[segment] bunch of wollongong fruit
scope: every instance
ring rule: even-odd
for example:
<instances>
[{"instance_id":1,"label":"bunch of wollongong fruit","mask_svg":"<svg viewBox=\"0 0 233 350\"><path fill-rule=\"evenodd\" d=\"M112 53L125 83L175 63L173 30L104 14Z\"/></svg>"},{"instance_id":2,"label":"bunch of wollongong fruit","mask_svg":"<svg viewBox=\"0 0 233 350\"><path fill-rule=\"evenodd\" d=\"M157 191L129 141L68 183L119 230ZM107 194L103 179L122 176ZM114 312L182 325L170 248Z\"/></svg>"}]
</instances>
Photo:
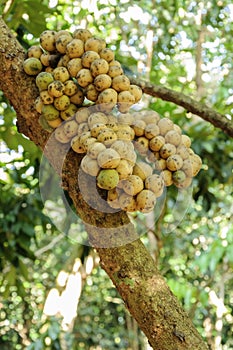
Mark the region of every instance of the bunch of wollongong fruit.
<instances>
[{"instance_id":1,"label":"bunch of wollongong fruit","mask_svg":"<svg viewBox=\"0 0 233 350\"><path fill-rule=\"evenodd\" d=\"M116 62L114 53L111 49L106 47L106 42L102 39L93 37L89 31L85 29L78 29L72 34L66 30L57 31L45 30L40 36L40 45L30 47L28 51L28 57L24 62L24 69L27 74L36 76L36 84L39 90L39 95L36 101L36 109L41 115L41 124L55 128L68 118L73 115L86 99L99 105L99 110L104 103L104 111L110 111L113 107L117 105L120 112L127 112L132 105L141 99L142 92L139 86L130 84L130 80L124 73L119 61Z\"/></svg>"},{"instance_id":2,"label":"bunch of wollongong fruit","mask_svg":"<svg viewBox=\"0 0 233 350\"><path fill-rule=\"evenodd\" d=\"M70 144L73 151L83 155L81 166L82 171L95 178L98 187L107 191L107 201L110 207L128 212L139 211L146 213L152 211L156 203L157 198L163 194L164 188L173 184L179 188L187 188L201 168L202 163L201 159L191 148L191 139L186 135L182 134L181 128L168 118L161 118L157 112L150 110L135 111L130 107L141 99L142 91L137 85L131 85L119 62L115 60L113 51L107 48L104 40L93 37L87 29L77 29L72 35L67 31L44 31L40 37L40 45L31 47L28 51L28 56L24 62L24 69L27 74L34 75L39 94L35 102L35 108L41 114L40 123L46 130L53 131L57 141L64 144Z\"/></svg>"}]
</instances>

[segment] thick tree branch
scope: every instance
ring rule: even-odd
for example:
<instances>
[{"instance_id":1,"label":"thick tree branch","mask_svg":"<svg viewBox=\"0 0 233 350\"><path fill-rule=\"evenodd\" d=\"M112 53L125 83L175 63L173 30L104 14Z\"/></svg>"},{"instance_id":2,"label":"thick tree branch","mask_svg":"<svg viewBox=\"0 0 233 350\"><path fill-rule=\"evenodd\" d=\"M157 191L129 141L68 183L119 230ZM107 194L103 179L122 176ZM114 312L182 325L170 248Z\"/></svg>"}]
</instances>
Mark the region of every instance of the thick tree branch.
<instances>
[{"instance_id":1,"label":"thick tree branch","mask_svg":"<svg viewBox=\"0 0 233 350\"><path fill-rule=\"evenodd\" d=\"M159 98L166 101L172 102L185 108L187 111L199 116L205 120L209 122L215 126L221 129L227 134L233 138L233 121L228 119L226 116L221 114L210 108L204 104L198 101L196 101L192 98L180 92L177 92L168 88L158 85L153 84L149 82L141 80L137 78L131 77L130 79L132 84L135 84L141 87L144 93L151 95L151 96Z\"/></svg>"},{"instance_id":2,"label":"thick tree branch","mask_svg":"<svg viewBox=\"0 0 233 350\"><path fill-rule=\"evenodd\" d=\"M34 78L28 77L24 72L22 66L25 55L24 51L0 17L0 87L16 111L19 131L26 135L43 150L54 168L62 176L63 184L72 199L78 214L85 224L91 244L95 247L100 256L102 266L115 284L127 307L138 323L148 338L153 349L162 350L182 350L187 349L204 350L208 347L203 341L185 312L183 310L176 298L169 289L164 279L159 273L151 256L137 236L134 228L125 212L110 213L94 210L83 197L84 192L92 202L96 200L91 192L88 177L78 179L78 171L81 158L71 150L67 151L67 147L57 142L55 138L42 129L38 121L39 116L33 107L35 99L38 93ZM64 163L61 170L61 162L64 158ZM78 189L82 185L82 190Z\"/></svg>"}]
</instances>

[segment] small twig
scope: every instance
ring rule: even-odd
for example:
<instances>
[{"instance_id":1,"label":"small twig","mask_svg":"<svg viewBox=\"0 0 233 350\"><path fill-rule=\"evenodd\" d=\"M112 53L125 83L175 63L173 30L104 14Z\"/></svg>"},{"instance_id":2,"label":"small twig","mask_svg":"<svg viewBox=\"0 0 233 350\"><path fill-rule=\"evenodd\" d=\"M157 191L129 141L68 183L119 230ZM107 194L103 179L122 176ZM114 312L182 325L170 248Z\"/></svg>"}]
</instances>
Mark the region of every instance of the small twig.
<instances>
[{"instance_id":1,"label":"small twig","mask_svg":"<svg viewBox=\"0 0 233 350\"><path fill-rule=\"evenodd\" d=\"M41 255L47 251L52 249L58 242L64 238L64 236L65 235L61 234L57 236L49 243L49 244L43 247L35 252L35 256L37 257Z\"/></svg>"},{"instance_id":2,"label":"small twig","mask_svg":"<svg viewBox=\"0 0 233 350\"><path fill-rule=\"evenodd\" d=\"M184 94L159 85L156 85L146 81L144 81L134 77L130 77L131 84L136 84L142 88L143 92L151 96L159 98L166 101L172 102L185 108L187 111L199 116L203 119L209 122L215 126L223 130L227 134L231 137L233 137L233 124L232 120L230 120L224 115L215 111L204 104L200 102L195 100Z\"/></svg>"}]
</instances>

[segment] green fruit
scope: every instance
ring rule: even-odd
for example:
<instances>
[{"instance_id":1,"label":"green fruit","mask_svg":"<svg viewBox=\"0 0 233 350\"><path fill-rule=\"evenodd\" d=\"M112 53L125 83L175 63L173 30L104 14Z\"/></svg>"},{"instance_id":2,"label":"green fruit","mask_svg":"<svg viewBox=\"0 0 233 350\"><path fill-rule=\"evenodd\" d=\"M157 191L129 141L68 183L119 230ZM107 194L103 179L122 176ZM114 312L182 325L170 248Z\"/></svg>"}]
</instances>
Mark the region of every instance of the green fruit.
<instances>
[{"instance_id":1,"label":"green fruit","mask_svg":"<svg viewBox=\"0 0 233 350\"><path fill-rule=\"evenodd\" d=\"M59 118L59 111L52 105L44 105L42 109L42 115L47 121L50 120L54 120L58 118Z\"/></svg>"},{"instance_id":2,"label":"green fruit","mask_svg":"<svg viewBox=\"0 0 233 350\"><path fill-rule=\"evenodd\" d=\"M97 186L103 189L110 190L116 187L119 181L119 177L118 172L114 169L104 169L100 171L97 177Z\"/></svg>"},{"instance_id":3,"label":"green fruit","mask_svg":"<svg viewBox=\"0 0 233 350\"><path fill-rule=\"evenodd\" d=\"M52 132L54 129L49 125L47 121L43 115L41 115L39 119L39 123L43 129L49 132Z\"/></svg>"},{"instance_id":4,"label":"green fruit","mask_svg":"<svg viewBox=\"0 0 233 350\"><path fill-rule=\"evenodd\" d=\"M47 72L41 72L37 75L36 80L36 84L40 91L47 90L49 84L53 82L54 80L53 75L51 73Z\"/></svg>"},{"instance_id":5,"label":"green fruit","mask_svg":"<svg viewBox=\"0 0 233 350\"><path fill-rule=\"evenodd\" d=\"M61 96L56 98L55 97L54 104L55 108L60 111L64 111L65 110L69 107L70 103L70 100L68 96L64 95Z\"/></svg>"},{"instance_id":6,"label":"green fruit","mask_svg":"<svg viewBox=\"0 0 233 350\"><path fill-rule=\"evenodd\" d=\"M78 109L76 105L71 103L68 107L67 109L61 111L60 114L61 118L64 120L66 120L73 116L77 111L77 109Z\"/></svg>"},{"instance_id":7,"label":"green fruit","mask_svg":"<svg viewBox=\"0 0 233 350\"><path fill-rule=\"evenodd\" d=\"M172 178L174 182L174 184L179 184L185 181L186 177L186 176L185 172L181 170L179 170L175 171L172 175Z\"/></svg>"},{"instance_id":8,"label":"green fruit","mask_svg":"<svg viewBox=\"0 0 233 350\"><path fill-rule=\"evenodd\" d=\"M31 58L26 59L23 64L24 71L29 75L36 75L41 72L41 71L43 67L41 61L38 59L33 57L29 57Z\"/></svg>"}]
</instances>

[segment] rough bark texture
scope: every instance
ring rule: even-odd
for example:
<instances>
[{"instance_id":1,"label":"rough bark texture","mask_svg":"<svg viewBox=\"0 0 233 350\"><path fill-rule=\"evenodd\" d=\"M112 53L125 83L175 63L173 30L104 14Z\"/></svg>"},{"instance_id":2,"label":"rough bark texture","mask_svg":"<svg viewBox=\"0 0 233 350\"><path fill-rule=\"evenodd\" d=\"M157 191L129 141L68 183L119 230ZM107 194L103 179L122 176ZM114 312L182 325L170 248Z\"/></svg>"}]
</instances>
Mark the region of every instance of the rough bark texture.
<instances>
[{"instance_id":1,"label":"rough bark texture","mask_svg":"<svg viewBox=\"0 0 233 350\"><path fill-rule=\"evenodd\" d=\"M209 122L215 126L221 129L227 134L233 138L233 121L228 119L226 116L221 114L210 108L206 105L184 94L159 85L152 84L149 82L140 80L136 78L130 78L131 84L136 84L142 88L143 92L150 95L176 104L181 106L189 112L194 114Z\"/></svg>"},{"instance_id":2,"label":"rough bark texture","mask_svg":"<svg viewBox=\"0 0 233 350\"><path fill-rule=\"evenodd\" d=\"M38 122L39 115L33 108L34 100L38 93L35 83L34 78L29 77L23 72L22 65L25 55L23 48L17 42L5 24L0 17L0 88L13 106L17 114L19 131L27 136L44 151L56 171L62 176L63 186L68 192L73 201L78 214L85 224L88 232L90 241L100 255L101 265L106 271L118 290L124 301L126 306L148 338L153 349L160 350L180 350L184 349L203 350L208 348L194 327L191 321L169 289L164 279L159 273L152 258L142 243L138 238L133 226L125 212L111 213L106 213L94 210L82 196L79 187L77 174L81 158L72 151L67 151L67 147L58 143L53 137L41 128ZM87 187L87 195L89 190L88 180L81 178L83 188ZM90 200L96 201L93 195L89 193ZM62 169L60 168L64 157L64 163ZM97 248L114 246L116 248ZM128 239L129 243L122 245Z\"/></svg>"}]
</instances>

